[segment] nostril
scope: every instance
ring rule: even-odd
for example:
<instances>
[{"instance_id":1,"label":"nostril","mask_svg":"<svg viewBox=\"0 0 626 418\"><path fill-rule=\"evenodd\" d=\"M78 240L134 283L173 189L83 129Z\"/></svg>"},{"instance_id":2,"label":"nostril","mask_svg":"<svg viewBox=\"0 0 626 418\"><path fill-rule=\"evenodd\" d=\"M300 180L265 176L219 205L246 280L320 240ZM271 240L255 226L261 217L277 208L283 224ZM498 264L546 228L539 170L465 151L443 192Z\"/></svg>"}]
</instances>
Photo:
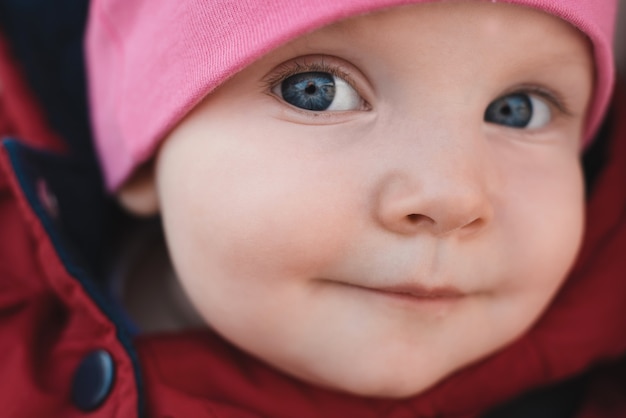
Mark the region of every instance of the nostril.
<instances>
[{"instance_id":1,"label":"nostril","mask_svg":"<svg viewBox=\"0 0 626 418\"><path fill-rule=\"evenodd\" d=\"M436 220L424 214L412 213L405 215L404 226L413 232L423 224L427 224L432 225L436 229L438 234L444 234L456 230L462 230L466 233L482 229L487 221L482 217L476 217L465 222L460 219L443 219Z\"/></svg>"},{"instance_id":2,"label":"nostril","mask_svg":"<svg viewBox=\"0 0 626 418\"><path fill-rule=\"evenodd\" d=\"M481 229L486 223L485 219L481 217L479 217L465 224L462 228L463 228L467 230Z\"/></svg>"},{"instance_id":3,"label":"nostril","mask_svg":"<svg viewBox=\"0 0 626 418\"><path fill-rule=\"evenodd\" d=\"M425 217L424 215L416 214L411 214L407 215L407 218L410 223L417 223Z\"/></svg>"}]
</instances>

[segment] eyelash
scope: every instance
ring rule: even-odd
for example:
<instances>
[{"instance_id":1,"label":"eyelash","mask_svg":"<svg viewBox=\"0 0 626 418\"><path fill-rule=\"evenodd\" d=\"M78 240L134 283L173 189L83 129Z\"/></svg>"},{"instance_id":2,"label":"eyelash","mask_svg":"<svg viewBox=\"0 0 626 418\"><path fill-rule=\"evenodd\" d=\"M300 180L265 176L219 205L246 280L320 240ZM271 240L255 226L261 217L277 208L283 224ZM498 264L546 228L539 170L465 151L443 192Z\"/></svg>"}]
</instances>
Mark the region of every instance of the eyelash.
<instances>
[{"instance_id":1,"label":"eyelash","mask_svg":"<svg viewBox=\"0 0 626 418\"><path fill-rule=\"evenodd\" d=\"M277 85L291 76L302 73L309 72L320 72L327 73L344 80L357 92L360 92L356 82L351 78L350 74L343 70L339 65L327 63L324 59L320 59L313 62L305 62L304 59L297 59L279 65L271 74L265 77L263 81L267 90L270 90L277 86Z\"/></svg>"},{"instance_id":2,"label":"eyelash","mask_svg":"<svg viewBox=\"0 0 626 418\"><path fill-rule=\"evenodd\" d=\"M574 115L563 96L554 90L539 85L525 84L516 87L502 94L497 97L504 97L511 94L519 93L537 96L547 101L563 115L569 117L573 117Z\"/></svg>"}]
</instances>

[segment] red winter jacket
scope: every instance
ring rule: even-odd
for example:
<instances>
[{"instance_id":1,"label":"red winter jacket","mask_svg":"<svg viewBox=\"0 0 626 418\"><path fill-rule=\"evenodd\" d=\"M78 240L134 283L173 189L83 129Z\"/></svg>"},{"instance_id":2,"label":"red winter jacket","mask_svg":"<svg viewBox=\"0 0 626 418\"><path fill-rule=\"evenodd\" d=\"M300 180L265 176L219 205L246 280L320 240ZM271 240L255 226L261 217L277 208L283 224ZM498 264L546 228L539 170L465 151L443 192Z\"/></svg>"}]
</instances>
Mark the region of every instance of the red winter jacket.
<instances>
[{"instance_id":1,"label":"red winter jacket","mask_svg":"<svg viewBox=\"0 0 626 418\"><path fill-rule=\"evenodd\" d=\"M530 390L556 384L555 389L539 390L492 416L541 416L531 411L534 398L540 406L565 397L564 415L573 403L576 418L626 418L626 201L626 124L616 115L626 115L626 100L619 94L613 106L613 115L593 153L600 165L588 198L587 236L577 265L553 304L533 329L509 347L481 362L458 372L424 394L405 400L364 399L317 389L286 376L240 352L208 331L202 331L131 337L119 311L102 290L81 257L82 250L68 238L66 226L71 223L71 207L80 195L72 186L81 179L80 170L69 158L59 157L41 149L61 151L64 145L51 130L3 45L0 45L0 137L0 220L0 416L5 417L212 417L216 418L255 417L475 417ZM559 415L544 410L544 416L555 417Z\"/></svg>"}]
</instances>

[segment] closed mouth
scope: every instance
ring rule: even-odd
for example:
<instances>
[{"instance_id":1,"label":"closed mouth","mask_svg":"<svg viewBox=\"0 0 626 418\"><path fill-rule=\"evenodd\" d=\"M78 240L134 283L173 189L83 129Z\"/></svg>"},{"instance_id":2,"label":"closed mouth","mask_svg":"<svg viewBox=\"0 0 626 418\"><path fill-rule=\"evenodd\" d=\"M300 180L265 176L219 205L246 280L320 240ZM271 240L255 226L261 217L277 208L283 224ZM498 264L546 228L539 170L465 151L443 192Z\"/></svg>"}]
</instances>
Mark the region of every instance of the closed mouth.
<instances>
[{"instance_id":1,"label":"closed mouth","mask_svg":"<svg viewBox=\"0 0 626 418\"><path fill-rule=\"evenodd\" d=\"M465 293L454 287L450 286L429 287L421 285L412 284L408 285L400 285L368 288L371 290L378 292L387 293L391 295L403 296L426 300L452 300L461 298L465 296Z\"/></svg>"},{"instance_id":2,"label":"closed mouth","mask_svg":"<svg viewBox=\"0 0 626 418\"><path fill-rule=\"evenodd\" d=\"M413 283L409 284L401 284L386 286L366 286L352 283L338 282L336 283L360 290L376 293L387 296L423 302L454 302L467 296L468 294L453 286L439 286L431 287Z\"/></svg>"}]
</instances>

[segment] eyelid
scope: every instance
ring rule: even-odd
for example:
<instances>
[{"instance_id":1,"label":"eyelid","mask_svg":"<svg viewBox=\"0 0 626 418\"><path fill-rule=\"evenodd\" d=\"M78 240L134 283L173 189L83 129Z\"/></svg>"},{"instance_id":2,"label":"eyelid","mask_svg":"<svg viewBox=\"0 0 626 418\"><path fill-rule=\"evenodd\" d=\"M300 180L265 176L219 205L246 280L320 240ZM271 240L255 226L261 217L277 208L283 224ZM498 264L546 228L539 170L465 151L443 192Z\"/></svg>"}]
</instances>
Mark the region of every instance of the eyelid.
<instances>
[{"instance_id":1,"label":"eyelid","mask_svg":"<svg viewBox=\"0 0 626 418\"><path fill-rule=\"evenodd\" d=\"M371 108L370 102L367 98L371 96L366 88L365 78L354 66L339 58L327 55L307 55L305 56L297 57L280 64L263 77L262 81L266 90L270 91L287 78L293 75L306 72L321 72L328 73L344 80L357 92L362 99L366 110Z\"/></svg>"}]
</instances>

